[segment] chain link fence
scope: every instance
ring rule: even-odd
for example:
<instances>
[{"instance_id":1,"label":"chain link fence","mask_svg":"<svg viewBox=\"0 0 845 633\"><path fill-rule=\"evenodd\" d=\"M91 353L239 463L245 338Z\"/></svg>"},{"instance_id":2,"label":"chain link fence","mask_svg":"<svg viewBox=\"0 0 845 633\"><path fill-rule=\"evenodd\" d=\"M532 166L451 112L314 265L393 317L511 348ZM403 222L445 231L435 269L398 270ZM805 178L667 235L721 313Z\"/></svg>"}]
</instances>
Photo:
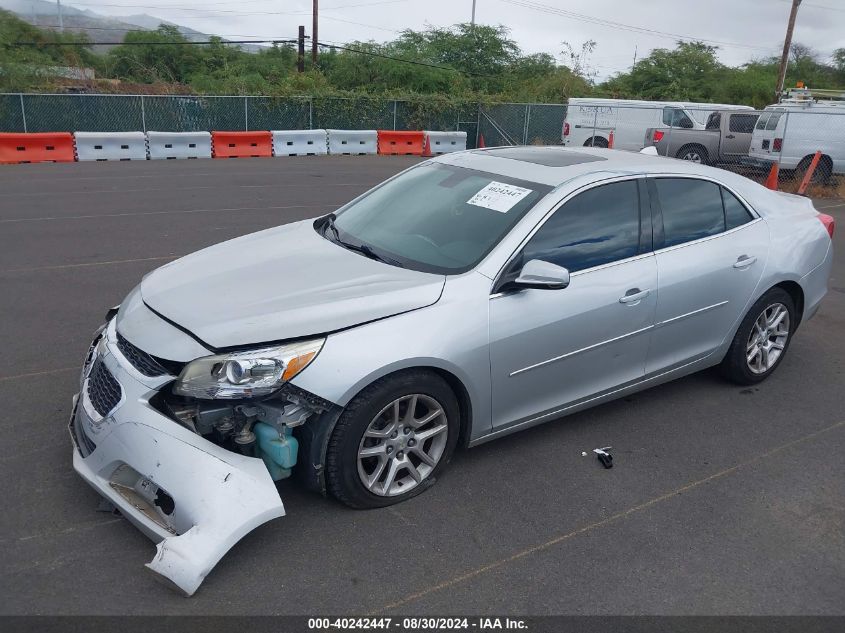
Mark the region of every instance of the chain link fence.
<instances>
[{"instance_id":1,"label":"chain link fence","mask_svg":"<svg viewBox=\"0 0 845 633\"><path fill-rule=\"evenodd\" d=\"M467 146L538 145L596 146L635 151L654 146L658 154L725 168L763 182L769 175L773 162L780 167L780 181L784 190L796 190L818 150L820 154L812 184L837 191L845 169L845 102L792 99L758 112L744 107L676 103L661 105L598 99L571 99L569 104L496 103L492 104L446 102L439 100L394 100L374 98L231 96L0 94L0 132L78 131L209 131L216 130L367 129L467 131Z\"/></svg>"},{"instance_id":2,"label":"chain link fence","mask_svg":"<svg viewBox=\"0 0 845 633\"><path fill-rule=\"evenodd\" d=\"M39 94L1 94L0 99L0 132L88 131L113 132L147 130L176 132L203 131L321 129L422 129L444 131L462 130L467 132L469 146L474 148L478 131L478 103L445 104L433 101L405 101L364 98L352 98L231 96L67 95Z\"/></svg>"},{"instance_id":3,"label":"chain link fence","mask_svg":"<svg viewBox=\"0 0 845 633\"><path fill-rule=\"evenodd\" d=\"M409 101L368 98L229 96L0 94L0 132L90 131L113 132L147 130L176 132L221 130L352 129L417 129L467 132L468 147L475 148L481 135L487 145L526 144L559 144L561 125L567 106L542 104L501 104L486 106L473 102L455 103L432 100Z\"/></svg>"}]
</instances>

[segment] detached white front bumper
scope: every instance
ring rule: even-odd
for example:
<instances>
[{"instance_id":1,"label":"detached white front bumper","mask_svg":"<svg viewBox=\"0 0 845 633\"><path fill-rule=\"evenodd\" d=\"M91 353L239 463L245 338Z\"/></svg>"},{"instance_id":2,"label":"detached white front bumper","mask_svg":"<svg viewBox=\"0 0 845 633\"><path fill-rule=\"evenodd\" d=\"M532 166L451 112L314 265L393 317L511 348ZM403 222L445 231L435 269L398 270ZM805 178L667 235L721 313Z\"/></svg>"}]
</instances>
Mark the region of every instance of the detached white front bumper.
<instances>
[{"instance_id":1,"label":"detached white front bumper","mask_svg":"<svg viewBox=\"0 0 845 633\"><path fill-rule=\"evenodd\" d=\"M237 454L215 445L156 410L149 402L161 386L172 380L172 376L149 378L138 371L118 350L114 319L90 348L83 370L79 394L75 397L70 429L75 448L73 455L73 467L90 485L119 509L124 516L157 544L157 554L146 567L167 583L187 595L192 595L206 576L228 550L246 534L265 522L284 515L284 508L275 486L262 460Z\"/></svg>"}]
</instances>

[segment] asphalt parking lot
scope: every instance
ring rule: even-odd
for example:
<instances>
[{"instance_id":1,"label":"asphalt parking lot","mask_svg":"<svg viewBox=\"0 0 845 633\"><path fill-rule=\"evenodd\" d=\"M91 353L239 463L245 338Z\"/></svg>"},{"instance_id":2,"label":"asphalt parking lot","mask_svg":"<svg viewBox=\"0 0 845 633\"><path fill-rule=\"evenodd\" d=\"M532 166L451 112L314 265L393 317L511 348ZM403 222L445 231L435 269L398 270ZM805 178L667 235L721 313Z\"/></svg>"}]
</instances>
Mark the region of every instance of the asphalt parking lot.
<instances>
[{"instance_id":1,"label":"asphalt parking lot","mask_svg":"<svg viewBox=\"0 0 845 633\"><path fill-rule=\"evenodd\" d=\"M459 614L845 614L845 405L845 201L833 199L816 201L839 225L831 290L818 315L799 329L785 361L771 379L755 388L733 387L711 370L460 453L436 487L404 504L383 510L355 511L284 482L279 487L289 515L253 531L226 556L192 599L183 599L152 580L142 566L153 557L154 546L125 520L95 511L99 497L73 473L66 422L86 346L108 307L118 303L146 272L178 256L229 238L327 212L416 160L402 157L313 158L14 165L0 168L0 413L4 512L0 513L0 612L7 614ZM616 466L609 471L581 451L612 444Z\"/></svg>"}]
</instances>

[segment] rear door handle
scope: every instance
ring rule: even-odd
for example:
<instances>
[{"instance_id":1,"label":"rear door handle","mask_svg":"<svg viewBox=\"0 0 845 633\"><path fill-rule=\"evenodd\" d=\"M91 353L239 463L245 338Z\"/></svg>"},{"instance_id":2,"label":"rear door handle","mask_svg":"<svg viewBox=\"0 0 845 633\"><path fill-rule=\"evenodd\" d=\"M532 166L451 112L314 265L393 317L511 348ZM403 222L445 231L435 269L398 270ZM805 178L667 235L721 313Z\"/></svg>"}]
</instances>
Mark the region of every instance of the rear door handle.
<instances>
[{"instance_id":1,"label":"rear door handle","mask_svg":"<svg viewBox=\"0 0 845 633\"><path fill-rule=\"evenodd\" d=\"M733 265L734 268L739 269L744 269L750 266L755 263L757 258L755 256L741 255Z\"/></svg>"},{"instance_id":2,"label":"rear door handle","mask_svg":"<svg viewBox=\"0 0 845 633\"><path fill-rule=\"evenodd\" d=\"M619 302L623 304L635 304L649 295L650 291L648 289L640 291L638 288L634 288L627 291L625 295L619 299Z\"/></svg>"}]
</instances>

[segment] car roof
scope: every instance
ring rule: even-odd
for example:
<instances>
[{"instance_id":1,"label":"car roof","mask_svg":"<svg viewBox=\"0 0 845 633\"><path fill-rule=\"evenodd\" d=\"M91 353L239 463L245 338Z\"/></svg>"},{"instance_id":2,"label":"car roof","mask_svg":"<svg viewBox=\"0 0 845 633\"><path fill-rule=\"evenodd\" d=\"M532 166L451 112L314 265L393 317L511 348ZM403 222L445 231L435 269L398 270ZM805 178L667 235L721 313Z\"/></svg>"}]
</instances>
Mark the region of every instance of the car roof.
<instances>
[{"instance_id":1,"label":"car roof","mask_svg":"<svg viewBox=\"0 0 845 633\"><path fill-rule=\"evenodd\" d=\"M560 146L522 146L479 149L445 154L432 159L436 163L448 164L557 187L579 176L595 176L596 180L617 175L684 174L704 176L722 181L729 180L734 174L687 161L634 152L591 147L568 148Z\"/></svg>"}]
</instances>

